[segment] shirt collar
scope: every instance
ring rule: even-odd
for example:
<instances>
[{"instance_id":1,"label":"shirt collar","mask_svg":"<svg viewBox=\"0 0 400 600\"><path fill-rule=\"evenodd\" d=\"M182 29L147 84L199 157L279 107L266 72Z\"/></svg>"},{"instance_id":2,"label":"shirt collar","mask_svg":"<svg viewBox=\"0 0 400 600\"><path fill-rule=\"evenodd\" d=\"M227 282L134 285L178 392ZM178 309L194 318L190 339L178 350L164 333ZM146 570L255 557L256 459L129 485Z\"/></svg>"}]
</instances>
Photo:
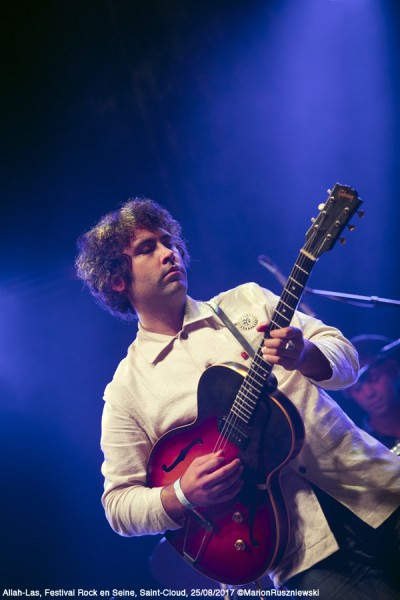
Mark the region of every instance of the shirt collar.
<instances>
[{"instance_id":1,"label":"shirt collar","mask_svg":"<svg viewBox=\"0 0 400 600\"><path fill-rule=\"evenodd\" d=\"M215 317L212 309L207 303L194 300L188 296L187 299L182 329L178 334L172 336L150 332L144 329L139 321L138 332L134 344L136 348L145 358L150 363L155 363L162 352L166 350L168 346L172 346L175 340L179 338L185 330L189 329L193 323Z\"/></svg>"}]
</instances>

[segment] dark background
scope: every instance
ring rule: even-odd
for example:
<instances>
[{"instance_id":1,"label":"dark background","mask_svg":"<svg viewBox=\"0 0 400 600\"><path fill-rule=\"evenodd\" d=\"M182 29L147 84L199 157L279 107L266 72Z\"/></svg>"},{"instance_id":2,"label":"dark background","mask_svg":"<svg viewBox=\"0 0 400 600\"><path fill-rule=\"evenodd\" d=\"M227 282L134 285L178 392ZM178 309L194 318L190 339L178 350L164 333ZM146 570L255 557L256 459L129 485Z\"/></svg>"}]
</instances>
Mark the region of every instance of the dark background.
<instances>
[{"instance_id":1,"label":"dark background","mask_svg":"<svg viewBox=\"0 0 400 600\"><path fill-rule=\"evenodd\" d=\"M121 539L107 525L100 502L102 486L99 440L103 390L135 334L135 326L117 321L97 307L74 276L75 239L99 218L132 196L145 195L167 206L183 225L192 258L190 294L203 300L245 281L254 280L278 293L281 285L256 261L259 254L269 255L286 275L291 269L319 203L326 201L326 189L338 181L355 187L365 202L366 215L346 242L321 258L309 283L315 288L361 295L400 299L398 268L399 195L397 190L400 122L399 99L399 4L366 0L226 1L144 0L12 1L1 6L1 187L0 366L1 548L0 581L2 587L107 588L157 585L148 560L160 537ZM307 295L305 299L321 319L342 329L348 337L367 332L399 337L399 308L385 303L371 309ZM176 581L185 579L177 566Z\"/></svg>"}]
</instances>

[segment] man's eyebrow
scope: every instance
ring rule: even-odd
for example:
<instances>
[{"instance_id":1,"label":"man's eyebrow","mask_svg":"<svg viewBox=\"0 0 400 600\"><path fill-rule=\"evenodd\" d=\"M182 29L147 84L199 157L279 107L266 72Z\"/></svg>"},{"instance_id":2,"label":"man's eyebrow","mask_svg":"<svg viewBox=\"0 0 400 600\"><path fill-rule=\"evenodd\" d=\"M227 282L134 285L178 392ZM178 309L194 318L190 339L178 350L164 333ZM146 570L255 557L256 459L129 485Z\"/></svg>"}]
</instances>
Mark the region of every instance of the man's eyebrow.
<instances>
[{"instance_id":1,"label":"man's eyebrow","mask_svg":"<svg viewBox=\"0 0 400 600\"><path fill-rule=\"evenodd\" d=\"M167 232L162 232L159 236L155 233L149 232L150 234L143 238L134 240L132 246L133 252L140 248L144 245L150 243L157 243L158 239L162 242L169 241L169 242L173 240L173 236Z\"/></svg>"},{"instance_id":2,"label":"man's eyebrow","mask_svg":"<svg viewBox=\"0 0 400 600\"><path fill-rule=\"evenodd\" d=\"M157 239L153 236L149 235L144 238L142 238L138 240L133 240L133 249L135 250L143 245L147 244L151 242L155 242L156 240Z\"/></svg>"},{"instance_id":3,"label":"man's eyebrow","mask_svg":"<svg viewBox=\"0 0 400 600\"><path fill-rule=\"evenodd\" d=\"M161 235L160 238L161 241L171 241L175 238L170 233L166 232L166 233Z\"/></svg>"}]
</instances>

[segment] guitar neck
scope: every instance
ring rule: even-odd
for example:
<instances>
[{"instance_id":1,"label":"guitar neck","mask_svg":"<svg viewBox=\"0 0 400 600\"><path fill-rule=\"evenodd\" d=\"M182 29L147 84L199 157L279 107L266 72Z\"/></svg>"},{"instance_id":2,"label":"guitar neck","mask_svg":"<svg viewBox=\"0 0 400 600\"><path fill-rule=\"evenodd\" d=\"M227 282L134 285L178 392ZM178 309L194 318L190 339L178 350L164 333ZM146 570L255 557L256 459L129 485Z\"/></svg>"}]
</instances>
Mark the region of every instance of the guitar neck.
<instances>
[{"instance_id":1,"label":"guitar neck","mask_svg":"<svg viewBox=\"0 0 400 600\"><path fill-rule=\"evenodd\" d=\"M306 251L302 249L299 254L298 258L288 278L287 284L284 289L264 337L269 337L270 331L289 326L311 273L313 267L316 261L313 257L308 255Z\"/></svg>"},{"instance_id":2,"label":"guitar neck","mask_svg":"<svg viewBox=\"0 0 400 600\"><path fill-rule=\"evenodd\" d=\"M268 338L272 330L283 328L289 326L302 295L312 270L317 260L311 256L302 248L286 284L268 327L264 334L264 338ZM249 374L254 374L264 384L268 377L272 369L272 365L263 359L261 351L264 342L262 342L257 352L249 371Z\"/></svg>"},{"instance_id":3,"label":"guitar neck","mask_svg":"<svg viewBox=\"0 0 400 600\"><path fill-rule=\"evenodd\" d=\"M289 277L265 334L264 339L269 337L272 330L289 326L308 280L316 259L309 255L306 251L302 249ZM262 341L232 406L231 411L236 419L240 419L244 425L249 423L256 408L259 397L272 370L273 366L264 359L261 350L263 345Z\"/></svg>"},{"instance_id":4,"label":"guitar neck","mask_svg":"<svg viewBox=\"0 0 400 600\"><path fill-rule=\"evenodd\" d=\"M325 252L332 248L356 211L361 218L363 211L357 210L362 203L355 189L336 183L333 190L328 190L329 196L326 202L318 207L320 212L317 218L312 220L312 225L306 234L306 244L301 250L266 331L263 339L270 337L271 331L289 326L316 260ZM241 434L249 423L255 411L259 399L274 366L264 360L262 353L263 341L256 354L249 370L238 392L227 420L232 430ZM355 227L349 226L350 231Z\"/></svg>"}]
</instances>

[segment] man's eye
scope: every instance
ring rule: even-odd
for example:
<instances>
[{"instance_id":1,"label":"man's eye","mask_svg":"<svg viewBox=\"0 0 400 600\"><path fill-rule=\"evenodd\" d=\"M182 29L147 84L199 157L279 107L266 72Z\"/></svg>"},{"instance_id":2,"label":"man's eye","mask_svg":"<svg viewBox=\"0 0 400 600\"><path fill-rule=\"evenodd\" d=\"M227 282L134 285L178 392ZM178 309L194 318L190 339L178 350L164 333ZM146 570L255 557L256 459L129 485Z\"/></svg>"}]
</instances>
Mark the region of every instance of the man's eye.
<instances>
[{"instance_id":1,"label":"man's eye","mask_svg":"<svg viewBox=\"0 0 400 600\"><path fill-rule=\"evenodd\" d=\"M151 252L153 250L154 246L152 245L145 245L140 248L140 253L143 254L147 254Z\"/></svg>"}]
</instances>

